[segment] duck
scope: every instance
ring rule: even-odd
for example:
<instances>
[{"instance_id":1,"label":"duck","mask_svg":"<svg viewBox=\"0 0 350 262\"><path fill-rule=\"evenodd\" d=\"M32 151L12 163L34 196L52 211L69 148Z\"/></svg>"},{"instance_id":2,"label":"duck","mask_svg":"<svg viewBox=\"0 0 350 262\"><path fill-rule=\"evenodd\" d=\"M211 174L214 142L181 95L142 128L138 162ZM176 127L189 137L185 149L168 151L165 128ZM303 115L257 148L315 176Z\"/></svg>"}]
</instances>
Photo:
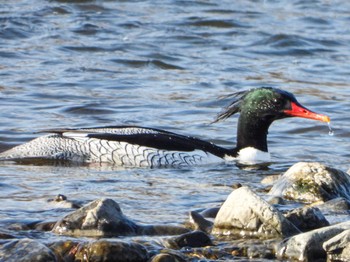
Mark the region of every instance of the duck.
<instances>
[{"instance_id":1,"label":"duck","mask_svg":"<svg viewBox=\"0 0 350 262\"><path fill-rule=\"evenodd\" d=\"M228 96L232 101L217 117L213 123L224 120L239 112L236 141L236 147L230 149L222 147L195 137L178 134L158 129L139 126L112 126L72 129L52 129L40 131L47 134L38 137L26 143L19 145L0 153L0 161L43 160L54 160L84 163L110 163L117 166L136 167L180 167L214 163L222 161L235 161L243 164L252 165L263 162L270 162L270 157L267 140L268 130L273 121L291 117L300 117L330 123L330 118L325 115L313 112L300 104L292 93L281 89L269 87L261 87L237 92Z\"/></svg>"}]
</instances>

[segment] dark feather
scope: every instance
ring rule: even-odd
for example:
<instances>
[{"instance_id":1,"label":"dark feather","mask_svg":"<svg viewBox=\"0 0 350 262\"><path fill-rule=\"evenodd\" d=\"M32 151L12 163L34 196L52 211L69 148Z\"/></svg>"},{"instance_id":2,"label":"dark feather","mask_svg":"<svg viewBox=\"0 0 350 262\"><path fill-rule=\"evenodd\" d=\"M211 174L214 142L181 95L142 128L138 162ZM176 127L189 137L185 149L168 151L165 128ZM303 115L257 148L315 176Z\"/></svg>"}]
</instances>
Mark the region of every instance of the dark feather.
<instances>
[{"instance_id":1,"label":"dark feather","mask_svg":"<svg viewBox=\"0 0 350 262\"><path fill-rule=\"evenodd\" d=\"M110 141L124 142L137 145L154 148L161 150L180 151L190 152L196 150L202 150L211 153L220 157L224 157L225 154L229 154L232 152L208 142L192 137L177 134L158 129L149 128L134 126L109 126L107 127L102 127L78 129L53 129L40 131L47 133L53 133L61 135L66 132L79 133L86 133L86 137ZM134 128L139 132L131 133L123 133L124 128ZM115 132L102 132L105 129L115 129Z\"/></svg>"},{"instance_id":2,"label":"dark feather","mask_svg":"<svg viewBox=\"0 0 350 262\"><path fill-rule=\"evenodd\" d=\"M218 115L214 121L211 123L214 123L224 120L240 111L241 105L241 103L248 92L252 91L250 90L244 90L246 91L242 91L230 94L223 97L221 97L221 99L234 98L234 99L229 106L225 107L223 111L220 113Z\"/></svg>"}]
</instances>

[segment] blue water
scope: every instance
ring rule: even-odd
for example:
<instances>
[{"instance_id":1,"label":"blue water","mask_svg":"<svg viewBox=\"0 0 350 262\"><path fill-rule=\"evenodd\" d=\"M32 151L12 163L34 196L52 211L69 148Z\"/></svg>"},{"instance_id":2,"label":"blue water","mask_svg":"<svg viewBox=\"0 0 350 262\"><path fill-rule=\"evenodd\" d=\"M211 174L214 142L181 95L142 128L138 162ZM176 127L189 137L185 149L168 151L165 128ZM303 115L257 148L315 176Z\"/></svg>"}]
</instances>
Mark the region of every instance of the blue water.
<instances>
[{"instance_id":1,"label":"blue water","mask_svg":"<svg viewBox=\"0 0 350 262\"><path fill-rule=\"evenodd\" d=\"M64 193L69 199L87 202L104 197L112 198L119 203L125 214L136 220L147 224L160 223L178 223L187 220L188 211L218 206L232 190L231 185L239 183L260 189L260 180L267 175L281 173L294 163L301 161L318 161L343 170L349 170L350 90L348 86L350 73L350 1L307 0L277 1L89 1L43 1L18 0L0 4L0 148L4 149L22 143L38 136L35 132L46 128L83 127L126 124L159 128L183 134L192 135L228 147L234 147L237 117L215 124L209 124L227 103L217 98L233 92L261 86L279 87L294 93L300 102L311 110L329 115L334 133L330 137L327 124L304 119L287 119L274 123L269 132L269 148L274 161L267 169L241 169L232 164L211 165L186 169L127 169L108 166L53 166L0 164L0 228L28 220L53 220L69 212L46 200ZM54 235L48 234L44 236L55 239Z\"/></svg>"}]
</instances>

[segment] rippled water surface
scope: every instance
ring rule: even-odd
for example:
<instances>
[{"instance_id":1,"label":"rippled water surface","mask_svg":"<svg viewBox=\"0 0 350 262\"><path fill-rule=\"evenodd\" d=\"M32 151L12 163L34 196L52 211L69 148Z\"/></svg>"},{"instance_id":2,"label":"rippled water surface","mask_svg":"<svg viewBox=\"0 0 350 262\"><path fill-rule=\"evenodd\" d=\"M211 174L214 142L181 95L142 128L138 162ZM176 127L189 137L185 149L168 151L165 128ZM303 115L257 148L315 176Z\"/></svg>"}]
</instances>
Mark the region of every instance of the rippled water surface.
<instances>
[{"instance_id":1,"label":"rippled water surface","mask_svg":"<svg viewBox=\"0 0 350 262\"><path fill-rule=\"evenodd\" d=\"M279 87L294 93L302 104L314 111L327 114L331 117L334 135L329 137L327 124L304 119L287 119L274 123L270 129L269 146L274 162L266 169L241 169L232 164L211 165L186 169L126 169L108 166L59 166L0 164L0 226L28 220L54 220L70 211L46 201L60 193L71 199L86 202L105 197L111 198L119 203L125 214L136 220L147 224L158 223L176 223L186 221L188 211L218 206L232 190L232 185L238 182L256 188L260 187L260 180L267 175L280 173L297 161L318 161L346 171L349 167L350 90L348 85L350 73L350 1L303 0L281 1L162 1L42 1L18 0L0 4L0 147L4 149L39 136L35 132L46 128L85 127L126 124L153 127L195 136L230 148L235 142L237 116L220 123L209 124L227 102L217 98L233 92L259 86Z\"/></svg>"}]
</instances>

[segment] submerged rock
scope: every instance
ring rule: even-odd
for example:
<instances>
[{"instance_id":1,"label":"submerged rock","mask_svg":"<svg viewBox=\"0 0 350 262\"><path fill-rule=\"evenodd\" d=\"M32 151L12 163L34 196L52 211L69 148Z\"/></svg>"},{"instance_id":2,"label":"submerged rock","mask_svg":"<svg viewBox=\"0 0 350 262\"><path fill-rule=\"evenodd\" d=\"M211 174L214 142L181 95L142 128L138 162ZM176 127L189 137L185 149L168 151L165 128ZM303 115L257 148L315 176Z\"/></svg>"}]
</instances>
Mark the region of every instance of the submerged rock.
<instances>
[{"instance_id":1,"label":"submerged rock","mask_svg":"<svg viewBox=\"0 0 350 262\"><path fill-rule=\"evenodd\" d=\"M327 252L327 256L328 260L333 261L350 261L350 229L348 229L339 234L334 237L323 243L323 247L326 252Z\"/></svg>"},{"instance_id":2,"label":"submerged rock","mask_svg":"<svg viewBox=\"0 0 350 262\"><path fill-rule=\"evenodd\" d=\"M326 257L326 252L323 248L323 243L337 235L346 230L350 227L350 221L314 230L294 236L281 243L277 246L277 257L281 259L287 259L303 261L314 261L318 259L325 261Z\"/></svg>"},{"instance_id":3,"label":"submerged rock","mask_svg":"<svg viewBox=\"0 0 350 262\"><path fill-rule=\"evenodd\" d=\"M138 235L172 235L185 233L189 231L189 230L183 227L176 226L156 225L151 225L145 226L137 224L125 216L116 202L110 199L99 199L101 200L96 200L77 210L67 215L56 223L52 230L55 233L64 235L81 236L88 236L99 237L103 236L108 237L115 236Z\"/></svg>"},{"instance_id":4,"label":"submerged rock","mask_svg":"<svg viewBox=\"0 0 350 262\"><path fill-rule=\"evenodd\" d=\"M59 194L53 199L48 199L48 202L54 203L59 205L60 207L65 208L72 208L77 209L81 207L82 206L80 202L76 201L68 200L66 196L61 194Z\"/></svg>"},{"instance_id":5,"label":"submerged rock","mask_svg":"<svg viewBox=\"0 0 350 262\"><path fill-rule=\"evenodd\" d=\"M12 232L6 229L0 228L0 239L11 239L16 237L13 234L12 236Z\"/></svg>"},{"instance_id":6,"label":"submerged rock","mask_svg":"<svg viewBox=\"0 0 350 262\"><path fill-rule=\"evenodd\" d=\"M41 243L37 241L30 239L18 239L10 241L0 244L0 260L10 262L26 261L47 262L53 261L53 262L57 261L55 255L48 247Z\"/></svg>"},{"instance_id":7,"label":"submerged rock","mask_svg":"<svg viewBox=\"0 0 350 262\"><path fill-rule=\"evenodd\" d=\"M78 250L80 243L76 241L67 240L65 241L59 241L48 245L49 248L53 251L56 256L58 261L74 261L75 255Z\"/></svg>"},{"instance_id":8,"label":"submerged rock","mask_svg":"<svg viewBox=\"0 0 350 262\"><path fill-rule=\"evenodd\" d=\"M320 201L327 201L334 198L343 197L350 200L350 178L349 174L337 169L332 168L316 162L312 163L300 162L288 169L286 173L279 179L276 182L268 194L272 195L283 196L285 198L308 203L312 203Z\"/></svg>"},{"instance_id":9,"label":"submerged rock","mask_svg":"<svg viewBox=\"0 0 350 262\"><path fill-rule=\"evenodd\" d=\"M329 223L324 216L320 210L316 207L306 207L302 208L298 208L290 211L285 214L285 217L291 222L299 229L303 232L307 232L308 231L326 226L329 226Z\"/></svg>"},{"instance_id":10,"label":"submerged rock","mask_svg":"<svg viewBox=\"0 0 350 262\"><path fill-rule=\"evenodd\" d=\"M100 240L89 243L80 244L75 255L75 261L104 262L102 261L129 262L137 262L148 261L149 258L148 253L145 247L139 244L135 243L130 243L121 241L103 240Z\"/></svg>"},{"instance_id":11,"label":"submerged rock","mask_svg":"<svg viewBox=\"0 0 350 262\"><path fill-rule=\"evenodd\" d=\"M241 188L234 190L228 197L220 209L214 223L212 233L221 235L238 234L269 238L276 237L288 237L300 233L300 231L290 222L275 208L269 204L247 187L241 187Z\"/></svg>"}]
</instances>

